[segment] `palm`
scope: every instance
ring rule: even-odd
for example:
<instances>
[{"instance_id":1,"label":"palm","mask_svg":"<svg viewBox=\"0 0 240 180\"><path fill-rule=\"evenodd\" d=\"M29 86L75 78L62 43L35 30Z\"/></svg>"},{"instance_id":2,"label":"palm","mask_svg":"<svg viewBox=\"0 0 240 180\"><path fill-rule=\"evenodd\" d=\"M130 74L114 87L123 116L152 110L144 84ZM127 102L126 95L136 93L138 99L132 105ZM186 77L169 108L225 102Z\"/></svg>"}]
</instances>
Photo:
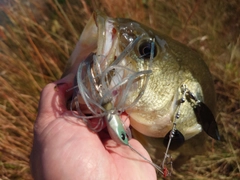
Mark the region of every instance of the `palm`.
<instances>
[{"instance_id":1,"label":"palm","mask_svg":"<svg viewBox=\"0 0 240 180\"><path fill-rule=\"evenodd\" d=\"M39 106L43 115L39 115L35 128L35 136L34 145L31 157L32 159L32 171L35 178L44 179L123 179L156 179L156 174L154 168L128 147L123 145L119 146L112 140L111 140L106 131L102 131L101 133L97 134L90 131L88 129L82 122L71 115L71 112L64 110L55 108L52 103L48 103L46 102L44 107ZM143 147L135 140L130 140L130 144L144 156L149 158L149 156ZM41 123L39 119L43 119Z\"/></svg>"}]
</instances>

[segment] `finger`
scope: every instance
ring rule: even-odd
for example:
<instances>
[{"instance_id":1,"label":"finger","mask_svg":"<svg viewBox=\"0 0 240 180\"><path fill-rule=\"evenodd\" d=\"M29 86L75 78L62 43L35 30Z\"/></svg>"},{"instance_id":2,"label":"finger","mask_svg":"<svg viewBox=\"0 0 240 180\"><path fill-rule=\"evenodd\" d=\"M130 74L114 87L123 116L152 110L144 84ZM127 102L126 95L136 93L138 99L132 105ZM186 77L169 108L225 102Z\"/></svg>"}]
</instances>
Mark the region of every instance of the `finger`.
<instances>
[{"instance_id":1,"label":"finger","mask_svg":"<svg viewBox=\"0 0 240 180\"><path fill-rule=\"evenodd\" d=\"M54 119L49 117L57 117L66 111L67 111L66 105L67 99L70 97L71 93L66 91L71 88L73 85L72 78L73 80L73 74L69 74L69 75L62 79L50 84L46 85L42 91L39 104L38 115L38 119L44 119L41 121L51 121L51 119ZM43 122L46 123L50 123L48 122Z\"/></svg>"},{"instance_id":2,"label":"finger","mask_svg":"<svg viewBox=\"0 0 240 180\"><path fill-rule=\"evenodd\" d=\"M144 148L137 140L133 139L129 140L129 146L120 145L116 144L117 143L112 140L111 140L109 135L105 132L105 136L101 136L106 138L102 139L104 145L106 149L113 158L115 162L119 162L121 164L126 164L131 165L132 168L136 170L136 169L143 170L149 173L152 177L148 178L151 179L156 179L156 172L154 168L155 165L153 164L149 154ZM159 169L161 170L160 166Z\"/></svg>"},{"instance_id":3,"label":"finger","mask_svg":"<svg viewBox=\"0 0 240 180\"><path fill-rule=\"evenodd\" d=\"M129 115L124 112L120 115L123 125L124 125L124 127L128 128L130 126L130 122Z\"/></svg>"},{"instance_id":4,"label":"finger","mask_svg":"<svg viewBox=\"0 0 240 180\"><path fill-rule=\"evenodd\" d=\"M144 148L140 142L134 139L131 139L129 142L129 143L133 150L132 151L135 155L132 154L132 157L134 157L139 160L138 162L140 163L140 160L143 164L144 163L145 170L148 169L147 171L152 175L152 178L149 177L149 179L156 179L156 173L155 168L157 167L156 171L158 168L160 173L162 172L162 168L152 162L152 160L149 154L145 148Z\"/></svg>"}]
</instances>

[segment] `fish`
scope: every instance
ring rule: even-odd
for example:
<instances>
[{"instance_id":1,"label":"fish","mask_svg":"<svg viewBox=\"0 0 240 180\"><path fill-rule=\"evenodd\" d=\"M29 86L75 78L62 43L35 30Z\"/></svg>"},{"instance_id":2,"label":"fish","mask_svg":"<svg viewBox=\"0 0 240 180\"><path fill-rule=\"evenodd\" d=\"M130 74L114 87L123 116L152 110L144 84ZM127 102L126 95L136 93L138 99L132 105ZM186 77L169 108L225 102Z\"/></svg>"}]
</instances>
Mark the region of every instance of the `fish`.
<instances>
[{"instance_id":1,"label":"fish","mask_svg":"<svg viewBox=\"0 0 240 180\"><path fill-rule=\"evenodd\" d=\"M193 149L193 154L198 151L202 152L202 142L206 141L205 134L216 140L220 140L220 136L215 118L216 110L216 103L214 85L211 74L201 55L195 50L159 32L131 19L117 18L111 18L101 12L95 12L90 19L85 27L67 64L63 76L72 73L76 75L74 80L76 90L73 99L73 105L78 111L77 117L81 118L84 122L89 123L91 118L99 117L99 122L96 127L88 127L94 131L97 132L102 130L104 122L109 123L105 120L116 119L115 116L124 113L129 117L131 128L131 135L142 143L145 148L149 151L152 158L164 157L163 163L168 157L168 149L173 150L183 149L181 153L187 153L186 149ZM120 143L118 133L108 124L112 135L111 137ZM158 155L164 151L163 148L167 149L166 154ZM162 166L164 170L164 162Z\"/></svg>"}]
</instances>

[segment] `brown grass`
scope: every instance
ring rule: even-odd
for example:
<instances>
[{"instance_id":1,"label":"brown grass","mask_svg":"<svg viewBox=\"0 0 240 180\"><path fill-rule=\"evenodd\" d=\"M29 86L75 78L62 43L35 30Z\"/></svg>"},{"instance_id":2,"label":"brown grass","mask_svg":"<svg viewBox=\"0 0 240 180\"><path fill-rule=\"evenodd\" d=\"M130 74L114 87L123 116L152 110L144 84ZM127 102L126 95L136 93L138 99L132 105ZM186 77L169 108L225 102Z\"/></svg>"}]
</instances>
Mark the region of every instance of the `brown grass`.
<instances>
[{"instance_id":1,"label":"brown grass","mask_svg":"<svg viewBox=\"0 0 240 180\"><path fill-rule=\"evenodd\" d=\"M176 173L173 179L240 179L240 70L240 20L240 10L239 1L191 0L182 1L174 0L169 1L165 0L148 0L144 1L130 0L114 1L102 0L98 1L92 0L44 0L40 1L28 0L0 0L0 125L0 179L31 179L29 164L29 154L31 149L33 133L32 128L36 115L40 91L46 84L59 78L70 54L85 24L94 9L105 11L109 16L130 18L139 21L172 37L202 52L213 75L217 94L218 122L223 142L217 142L209 140L207 154L193 157L190 161L181 168L181 173Z\"/></svg>"}]
</instances>

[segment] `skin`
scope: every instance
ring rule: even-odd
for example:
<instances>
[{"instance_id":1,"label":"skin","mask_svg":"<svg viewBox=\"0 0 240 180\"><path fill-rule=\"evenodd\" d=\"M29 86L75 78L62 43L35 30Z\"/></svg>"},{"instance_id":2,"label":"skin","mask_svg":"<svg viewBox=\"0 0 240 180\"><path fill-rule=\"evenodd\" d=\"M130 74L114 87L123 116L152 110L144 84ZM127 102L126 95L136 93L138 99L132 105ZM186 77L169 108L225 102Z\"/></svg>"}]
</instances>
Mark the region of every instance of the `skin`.
<instances>
[{"instance_id":1,"label":"skin","mask_svg":"<svg viewBox=\"0 0 240 180\"><path fill-rule=\"evenodd\" d=\"M154 168L128 147L123 145L119 145L111 139L107 132L106 128L97 134L90 131L82 121L73 116L71 111L67 110L66 105L66 101L71 95L71 93L66 93L66 90L72 87L72 83L70 83L73 76L72 73L63 79L47 85L42 91L39 105L38 114L34 127L34 137L33 146L30 159L31 165L32 175L35 180L62 179L66 179L70 180L77 179L96 179L100 180L113 179L156 179L156 173ZM132 139L128 142L131 146L148 159L150 159L149 155L147 152L137 140ZM127 122L126 124L129 126L129 122ZM126 121L126 117L121 117L125 119Z\"/></svg>"}]
</instances>

